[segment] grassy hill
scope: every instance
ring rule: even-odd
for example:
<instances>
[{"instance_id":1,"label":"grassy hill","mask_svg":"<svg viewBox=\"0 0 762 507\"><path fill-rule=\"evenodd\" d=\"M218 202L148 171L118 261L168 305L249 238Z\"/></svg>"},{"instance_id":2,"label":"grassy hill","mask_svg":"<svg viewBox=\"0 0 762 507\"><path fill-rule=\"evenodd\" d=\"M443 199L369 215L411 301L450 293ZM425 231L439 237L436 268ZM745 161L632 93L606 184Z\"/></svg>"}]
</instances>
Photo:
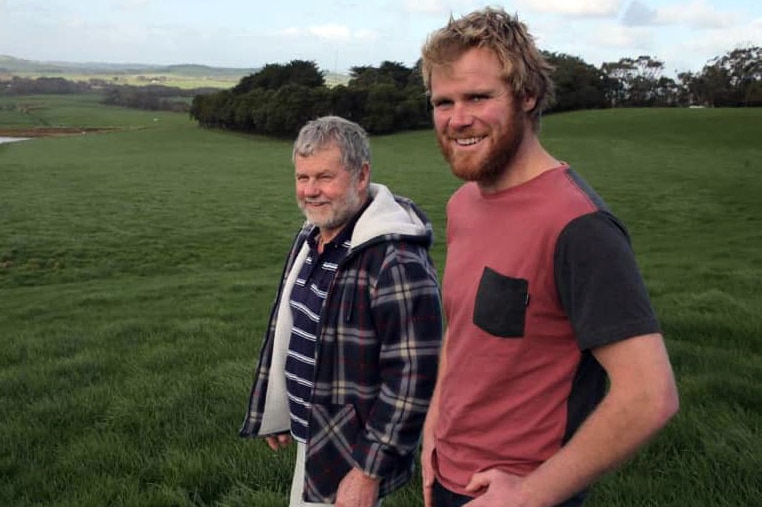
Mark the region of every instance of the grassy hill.
<instances>
[{"instance_id":1,"label":"grassy hill","mask_svg":"<svg viewBox=\"0 0 762 507\"><path fill-rule=\"evenodd\" d=\"M150 83L156 83L184 88L200 88L205 87L228 88L234 86L242 77L258 72L260 68L239 68L217 67L196 64L150 65L135 63L120 64L92 62L86 63L64 62L44 62L20 59L5 55L0 55L0 79L15 76L32 78L39 77L62 77L69 80L84 81L91 79L99 79L126 84L138 85ZM350 77L340 74L326 73L326 81L328 85L345 84Z\"/></svg>"},{"instance_id":2,"label":"grassy hill","mask_svg":"<svg viewBox=\"0 0 762 507\"><path fill-rule=\"evenodd\" d=\"M194 64L164 65L152 65L136 63L125 63L121 64L100 62L44 62L20 59L5 55L0 55L0 69L13 73L66 74L141 74L172 74L190 77L217 77L242 76L257 72L259 68L238 68L216 67Z\"/></svg>"},{"instance_id":3,"label":"grassy hill","mask_svg":"<svg viewBox=\"0 0 762 507\"><path fill-rule=\"evenodd\" d=\"M0 98L0 109L17 99L43 105L37 112L51 125L123 127L122 131L0 144L0 337L0 404L0 506L286 506L293 454L272 454L262 442L244 441L237 436L260 343L284 255L302 217L294 204L289 142L200 129L184 115L107 108L86 97ZM548 116L541 135L553 154L571 163L599 192L629 228L644 276L662 323L681 392L681 413L643 453L593 488L591 507L756 505L762 494L759 472L762 467L762 261L762 179L762 109L594 110ZM445 202L459 182L452 177L437 151L432 131L421 131L373 138L373 178L416 200L433 220L437 240L432 255L440 272L444 265ZM416 481L385 502L390 507L422 506ZM30 118L3 116L0 121L11 127Z\"/></svg>"}]
</instances>

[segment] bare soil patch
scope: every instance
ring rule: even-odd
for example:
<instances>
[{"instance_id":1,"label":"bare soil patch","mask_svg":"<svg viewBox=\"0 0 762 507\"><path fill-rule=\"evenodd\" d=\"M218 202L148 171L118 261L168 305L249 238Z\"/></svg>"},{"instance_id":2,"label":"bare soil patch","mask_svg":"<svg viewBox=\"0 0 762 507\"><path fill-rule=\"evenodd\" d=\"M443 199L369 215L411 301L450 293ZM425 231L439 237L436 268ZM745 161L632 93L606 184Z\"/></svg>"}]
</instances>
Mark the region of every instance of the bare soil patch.
<instances>
[{"instance_id":1,"label":"bare soil patch","mask_svg":"<svg viewBox=\"0 0 762 507\"><path fill-rule=\"evenodd\" d=\"M25 138L42 137L57 137L79 135L94 133L110 132L124 130L120 127L37 127L15 128L4 128L0 127L0 137L21 137Z\"/></svg>"}]
</instances>

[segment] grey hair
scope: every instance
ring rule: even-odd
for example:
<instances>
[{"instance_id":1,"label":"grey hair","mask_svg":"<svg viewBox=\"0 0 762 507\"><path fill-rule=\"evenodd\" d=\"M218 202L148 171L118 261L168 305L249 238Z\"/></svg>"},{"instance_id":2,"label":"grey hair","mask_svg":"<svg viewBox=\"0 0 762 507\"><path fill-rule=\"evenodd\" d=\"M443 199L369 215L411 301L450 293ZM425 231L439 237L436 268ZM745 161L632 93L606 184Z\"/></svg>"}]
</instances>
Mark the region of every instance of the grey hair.
<instances>
[{"instance_id":1,"label":"grey hair","mask_svg":"<svg viewBox=\"0 0 762 507\"><path fill-rule=\"evenodd\" d=\"M358 177L364 164L370 164L370 144L368 134L360 125L338 116L324 116L309 122L302 127L294 143L292 155L292 160L295 161L297 156L307 157L332 146L338 147L341 153L342 163L345 169L351 173L353 177Z\"/></svg>"}]
</instances>

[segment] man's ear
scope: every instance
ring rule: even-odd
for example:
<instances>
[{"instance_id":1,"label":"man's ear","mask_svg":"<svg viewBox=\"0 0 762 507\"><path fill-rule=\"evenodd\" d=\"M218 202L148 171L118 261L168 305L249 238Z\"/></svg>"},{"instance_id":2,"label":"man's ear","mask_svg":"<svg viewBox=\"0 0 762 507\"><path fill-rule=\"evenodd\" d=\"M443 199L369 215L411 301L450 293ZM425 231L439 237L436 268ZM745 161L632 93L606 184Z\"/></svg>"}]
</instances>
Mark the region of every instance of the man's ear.
<instances>
[{"instance_id":1,"label":"man's ear","mask_svg":"<svg viewBox=\"0 0 762 507\"><path fill-rule=\"evenodd\" d=\"M524 112L527 113L531 111L536 107L537 101L535 97L524 97L522 107Z\"/></svg>"},{"instance_id":2,"label":"man's ear","mask_svg":"<svg viewBox=\"0 0 762 507\"><path fill-rule=\"evenodd\" d=\"M360 172L358 176L358 185L362 191L367 189L369 185L370 181L370 164L367 162L363 162Z\"/></svg>"}]
</instances>

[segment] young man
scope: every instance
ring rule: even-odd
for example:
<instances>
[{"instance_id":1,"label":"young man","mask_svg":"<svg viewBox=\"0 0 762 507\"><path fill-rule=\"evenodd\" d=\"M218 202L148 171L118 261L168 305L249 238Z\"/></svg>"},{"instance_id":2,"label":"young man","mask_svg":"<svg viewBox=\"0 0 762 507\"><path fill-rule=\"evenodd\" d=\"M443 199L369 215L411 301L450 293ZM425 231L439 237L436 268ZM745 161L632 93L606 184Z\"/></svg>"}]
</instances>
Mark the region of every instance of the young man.
<instances>
[{"instance_id":1,"label":"young man","mask_svg":"<svg viewBox=\"0 0 762 507\"><path fill-rule=\"evenodd\" d=\"M538 138L540 114L552 98L551 70L522 23L499 9L488 8L452 21L429 37L423 49L423 77L430 95L438 144L453 173L467 182L452 195L447 207L447 259L443 283L443 298L448 326L436 390L425 428L422 460L425 506L522 506L581 505L586 487L607 471L619 465L662 428L678 409L677 391L660 328L637 267L626 230L579 175L544 149Z\"/></svg>"},{"instance_id":2,"label":"young man","mask_svg":"<svg viewBox=\"0 0 762 507\"><path fill-rule=\"evenodd\" d=\"M442 335L442 316L436 272L427 253L432 241L432 224L410 200L392 194L387 187L370 182L370 150L368 137L360 126L338 117L324 117L310 122L301 129L293 149L297 202L307 218L288 255L261 354L241 436L263 436L274 451L295 439L297 443L297 459L291 493L291 507L307 505L374 507L379 499L402 486L410 479L424 419L434 387Z\"/></svg>"}]
</instances>

